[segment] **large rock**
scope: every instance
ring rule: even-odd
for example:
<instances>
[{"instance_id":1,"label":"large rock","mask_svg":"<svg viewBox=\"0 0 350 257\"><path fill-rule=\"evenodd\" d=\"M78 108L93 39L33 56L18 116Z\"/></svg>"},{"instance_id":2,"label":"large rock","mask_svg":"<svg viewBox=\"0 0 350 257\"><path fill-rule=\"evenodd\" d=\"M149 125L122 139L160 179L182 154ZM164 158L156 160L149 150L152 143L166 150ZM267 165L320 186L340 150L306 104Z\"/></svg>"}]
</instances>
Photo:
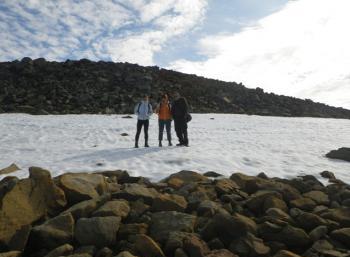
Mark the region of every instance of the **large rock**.
<instances>
[{"instance_id":1,"label":"large rock","mask_svg":"<svg viewBox=\"0 0 350 257\"><path fill-rule=\"evenodd\" d=\"M0 253L0 257L20 257L22 256L22 252L18 251L9 251L11 252L6 252Z\"/></svg>"},{"instance_id":2,"label":"large rock","mask_svg":"<svg viewBox=\"0 0 350 257\"><path fill-rule=\"evenodd\" d=\"M336 150L333 150L326 154L326 157L334 159L338 159L350 162L350 148L344 147L340 148Z\"/></svg>"},{"instance_id":3,"label":"large rock","mask_svg":"<svg viewBox=\"0 0 350 257\"><path fill-rule=\"evenodd\" d=\"M47 221L43 224L32 228L29 241L29 244L33 247L37 248L37 250L44 248L48 250L51 250L61 245L71 243L73 238L74 228L74 220L72 215L69 212L68 214L60 215Z\"/></svg>"},{"instance_id":4,"label":"large rock","mask_svg":"<svg viewBox=\"0 0 350 257\"><path fill-rule=\"evenodd\" d=\"M72 206L61 214L70 213L73 215L73 216L75 220L77 220L81 218L85 218L90 217L93 212L106 202L111 199L111 195L109 194L105 194L99 197L88 200L87 200L80 202Z\"/></svg>"},{"instance_id":5,"label":"large rock","mask_svg":"<svg viewBox=\"0 0 350 257\"><path fill-rule=\"evenodd\" d=\"M195 235L191 235L190 237L186 238L183 242L183 248L187 254L191 257L203 257L210 252L210 250L206 243Z\"/></svg>"},{"instance_id":6,"label":"large rock","mask_svg":"<svg viewBox=\"0 0 350 257\"><path fill-rule=\"evenodd\" d=\"M172 181L177 181L177 183L181 186L185 184L191 183L194 182L196 183L201 182L206 182L210 180L206 177L198 173L193 171L188 171L184 170L177 173L175 173L164 179L162 182L169 183L170 181L170 185Z\"/></svg>"},{"instance_id":7,"label":"large rock","mask_svg":"<svg viewBox=\"0 0 350 257\"><path fill-rule=\"evenodd\" d=\"M251 257L266 256L270 253L270 248L264 244L263 240L259 238L256 237L250 233L248 233L248 234L242 237L240 237L232 241L229 247L229 249L233 252L237 254L241 257Z\"/></svg>"},{"instance_id":8,"label":"large rock","mask_svg":"<svg viewBox=\"0 0 350 257\"><path fill-rule=\"evenodd\" d=\"M275 241L280 242L290 247L304 247L310 244L310 240L308 234L306 234L304 230L292 226L288 224L280 225L275 224L270 222L265 222L259 226L259 234L264 240L269 241Z\"/></svg>"},{"instance_id":9,"label":"large rock","mask_svg":"<svg viewBox=\"0 0 350 257\"><path fill-rule=\"evenodd\" d=\"M343 227L350 227L350 208L346 207L347 208L343 208L329 209L328 211L321 214L320 215L321 217L332 220L337 222Z\"/></svg>"},{"instance_id":10,"label":"large rock","mask_svg":"<svg viewBox=\"0 0 350 257\"><path fill-rule=\"evenodd\" d=\"M231 239L246 235L249 231L250 232L255 235L257 231L257 226L253 220L237 213L233 215L233 216L225 212L220 212L213 217L206 225L201 232L201 234L205 240L209 240L218 237L223 237L224 239L231 238Z\"/></svg>"},{"instance_id":11,"label":"large rock","mask_svg":"<svg viewBox=\"0 0 350 257\"><path fill-rule=\"evenodd\" d=\"M309 198L315 202L319 205L329 205L330 201L328 195L321 191L318 191L315 190L308 192L304 194L304 197Z\"/></svg>"},{"instance_id":12,"label":"large rock","mask_svg":"<svg viewBox=\"0 0 350 257\"><path fill-rule=\"evenodd\" d=\"M342 243L346 246L350 246L350 228L343 228L341 229L340 229L332 231L331 236L334 239Z\"/></svg>"},{"instance_id":13,"label":"large rock","mask_svg":"<svg viewBox=\"0 0 350 257\"><path fill-rule=\"evenodd\" d=\"M301 197L303 198L296 199L290 202L290 206L294 208L297 208L306 211L312 211L316 206L316 202L309 198L305 198Z\"/></svg>"},{"instance_id":14,"label":"large rock","mask_svg":"<svg viewBox=\"0 0 350 257\"><path fill-rule=\"evenodd\" d=\"M238 256L229 251L225 249L221 249L217 250L214 250L210 252L210 253L205 256L206 257L238 257Z\"/></svg>"},{"instance_id":15,"label":"large rock","mask_svg":"<svg viewBox=\"0 0 350 257\"><path fill-rule=\"evenodd\" d=\"M127 217L130 211L130 207L127 201L123 200L115 200L111 201L108 201L92 214L92 216L98 217L111 216L117 216L122 218L122 219Z\"/></svg>"},{"instance_id":16,"label":"large rock","mask_svg":"<svg viewBox=\"0 0 350 257\"><path fill-rule=\"evenodd\" d=\"M150 233L151 237L160 242L164 242L168 237L170 232L179 231L192 233L194 230L194 226L196 221L196 217L192 215L177 212L173 211L168 211L166 212L161 212L153 213L151 219L152 217L150 228Z\"/></svg>"},{"instance_id":17,"label":"large rock","mask_svg":"<svg viewBox=\"0 0 350 257\"><path fill-rule=\"evenodd\" d=\"M142 234L139 234L135 236L135 249L139 254L142 257L165 257L165 256L162 250L156 242L154 242L154 240L146 235Z\"/></svg>"},{"instance_id":18,"label":"large rock","mask_svg":"<svg viewBox=\"0 0 350 257\"><path fill-rule=\"evenodd\" d=\"M17 171L21 169L14 163L5 168L1 169L0 170L0 175L2 175L12 173Z\"/></svg>"},{"instance_id":19,"label":"large rock","mask_svg":"<svg viewBox=\"0 0 350 257\"><path fill-rule=\"evenodd\" d=\"M67 173L62 175L57 178L58 184L64 191L66 195L67 199L70 204L74 204L82 201L91 199L96 198L101 195L107 192L107 183L104 176L99 174L77 173Z\"/></svg>"},{"instance_id":20,"label":"large rock","mask_svg":"<svg viewBox=\"0 0 350 257\"><path fill-rule=\"evenodd\" d=\"M154 200L152 205L151 210L155 212L164 211L171 211L184 212L187 207L187 202L183 196L172 194L159 194Z\"/></svg>"},{"instance_id":21,"label":"large rock","mask_svg":"<svg viewBox=\"0 0 350 257\"><path fill-rule=\"evenodd\" d=\"M45 257L57 257L64 256L72 254L74 249L72 245L68 244L64 244L64 245L58 247L49 252Z\"/></svg>"},{"instance_id":22,"label":"large rock","mask_svg":"<svg viewBox=\"0 0 350 257\"><path fill-rule=\"evenodd\" d=\"M28 237L31 224L47 215L48 214L57 212L58 210L66 205L66 201L65 196L62 190L55 186L53 182L49 171L33 167L29 169L30 177L19 181L14 185L12 189L3 196L1 209L0 210L0 245L2 244L6 246L11 250L22 250Z\"/></svg>"},{"instance_id":23,"label":"large rock","mask_svg":"<svg viewBox=\"0 0 350 257\"><path fill-rule=\"evenodd\" d=\"M124 199L130 201L135 201L141 199L146 203L148 204L152 204L154 199L158 196L158 193L155 189L151 188L147 188L146 186L138 184L124 184L121 191L112 194L113 198Z\"/></svg>"},{"instance_id":24,"label":"large rock","mask_svg":"<svg viewBox=\"0 0 350 257\"><path fill-rule=\"evenodd\" d=\"M301 256L292 252L286 250L282 250L280 251L273 256L274 257L301 257Z\"/></svg>"},{"instance_id":25,"label":"large rock","mask_svg":"<svg viewBox=\"0 0 350 257\"><path fill-rule=\"evenodd\" d=\"M298 216L294 217L294 218L299 226L300 227L308 231L310 231L319 226L327 226L328 224L328 222L326 220L315 214L306 212L301 212Z\"/></svg>"},{"instance_id":26,"label":"large rock","mask_svg":"<svg viewBox=\"0 0 350 257\"><path fill-rule=\"evenodd\" d=\"M82 218L77 221L75 228L75 237L78 242L82 245L94 245L100 248L106 246L112 245L116 243L116 237L120 224L121 217L94 217L92 218Z\"/></svg>"},{"instance_id":27,"label":"large rock","mask_svg":"<svg viewBox=\"0 0 350 257\"><path fill-rule=\"evenodd\" d=\"M148 230L148 225L145 223L134 223L132 224L121 224L118 233L118 238L123 239L125 239L129 237L127 236L138 234L146 234Z\"/></svg>"},{"instance_id":28,"label":"large rock","mask_svg":"<svg viewBox=\"0 0 350 257\"><path fill-rule=\"evenodd\" d=\"M219 195L225 194L229 194L233 193L236 189L239 189L239 187L234 181L230 179L224 178L225 179L220 179L215 181L215 188L216 190Z\"/></svg>"}]
</instances>

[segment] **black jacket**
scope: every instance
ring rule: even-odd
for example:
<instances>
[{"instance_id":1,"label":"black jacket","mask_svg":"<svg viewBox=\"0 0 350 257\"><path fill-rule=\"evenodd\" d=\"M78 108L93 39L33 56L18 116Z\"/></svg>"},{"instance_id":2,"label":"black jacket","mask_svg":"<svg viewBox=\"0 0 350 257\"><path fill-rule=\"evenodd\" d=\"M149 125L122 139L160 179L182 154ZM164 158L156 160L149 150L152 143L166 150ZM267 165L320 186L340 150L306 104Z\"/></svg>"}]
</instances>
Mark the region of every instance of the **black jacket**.
<instances>
[{"instance_id":1,"label":"black jacket","mask_svg":"<svg viewBox=\"0 0 350 257\"><path fill-rule=\"evenodd\" d=\"M179 98L179 99L173 102L171 110L172 116L175 118L184 118L185 116L188 112L188 105L186 99L182 97Z\"/></svg>"}]
</instances>

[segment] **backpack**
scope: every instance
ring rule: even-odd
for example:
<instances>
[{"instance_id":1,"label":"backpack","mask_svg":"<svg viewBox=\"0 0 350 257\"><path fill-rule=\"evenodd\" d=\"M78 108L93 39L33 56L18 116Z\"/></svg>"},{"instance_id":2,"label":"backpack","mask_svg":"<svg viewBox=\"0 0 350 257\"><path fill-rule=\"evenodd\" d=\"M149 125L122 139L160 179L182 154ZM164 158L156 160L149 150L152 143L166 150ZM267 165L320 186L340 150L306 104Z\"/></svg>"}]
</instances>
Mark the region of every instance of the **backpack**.
<instances>
[{"instance_id":1,"label":"backpack","mask_svg":"<svg viewBox=\"0 0 350 257\"><path fill-rule=\"evenodd\" d=\"M139 114L140 107L142 103L140 103L138 104L137 113ZM150 108L152 108L150 103L148 103L148 111L152 109Z\"/></svg>"}]
</instances>

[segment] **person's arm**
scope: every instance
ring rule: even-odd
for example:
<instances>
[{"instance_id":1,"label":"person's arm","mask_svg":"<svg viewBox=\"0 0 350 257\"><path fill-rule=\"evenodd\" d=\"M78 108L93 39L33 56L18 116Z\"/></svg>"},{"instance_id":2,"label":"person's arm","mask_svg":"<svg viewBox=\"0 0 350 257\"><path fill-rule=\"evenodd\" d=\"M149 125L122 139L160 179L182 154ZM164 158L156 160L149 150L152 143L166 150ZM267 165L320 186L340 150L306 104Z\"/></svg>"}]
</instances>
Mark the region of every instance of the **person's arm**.
<instances>
[{"instance_id":1,"label":"person's arm","mask_svg":"<svg viewBox=\"0 0 350 257\"><path fill-rule=\"evenodd\" d=\"M184 101L184 110L185 114L189 112L189 108L188 103L185 97L184 99L183 97Z\"/></svg>"}]
</instances>

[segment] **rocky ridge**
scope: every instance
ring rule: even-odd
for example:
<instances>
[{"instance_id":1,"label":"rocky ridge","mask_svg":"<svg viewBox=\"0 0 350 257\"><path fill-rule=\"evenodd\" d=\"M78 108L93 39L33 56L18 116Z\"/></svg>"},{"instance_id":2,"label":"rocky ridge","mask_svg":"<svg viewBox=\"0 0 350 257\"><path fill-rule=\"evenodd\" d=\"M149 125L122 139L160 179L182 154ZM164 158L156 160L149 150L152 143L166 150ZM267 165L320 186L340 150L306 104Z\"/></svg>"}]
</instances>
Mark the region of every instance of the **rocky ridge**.
<instances>
[{"instance_id":1,"label":"rocky ridge","mask_svg":"<svg viewBox=\"0 0 350 257\"><path fill-rule=\"evenodd\" d=\"M270 257L295 257L299 256L312 257L350 257L350 186L339 180L329 171L321 172L322 177L329 178L329 184L325 186L313 176L307 175L291 179L269 178L263 173L256 176L248 176L241 173L233 173L228 179L213 172L202 174L191 171L183 171L173 174L159 182L151 182L147 178L130 176L128 172L120 170L90 173L68 173L52 178L49 171L33 166L29 171L29 177L24 179L8 176L0 181L0 257L30 256L45 257L67 256L72 257L162 257L166 256L175 257Z\"/></svg>"},{"instance_id":2,"label":"rocky ridge","mask_svg":"<svg viewBox=\"0 0 350 257\"><path fill-rule=\"evenodd\" d=\"M261 88L249 89L240 83L220 81L153 67L144 67L128 63L94 62L84 59L77 61L68 60L64 62L49 62L42 58L33 60L25 56L21 61L5 62L0 62L0 113L22 112L33 114L69 114L92 113L116 113L123 114L133 112L133 107L144 93L148 93L152 96L151 100L154 104L162 92L169 92L178 91L187 97L193 112L200 113L233 113L295 117L306 116L315 117L350 118L350 110L332 107L306 99L306 100L266 93Z\"/></svg>"}]
</instances>

